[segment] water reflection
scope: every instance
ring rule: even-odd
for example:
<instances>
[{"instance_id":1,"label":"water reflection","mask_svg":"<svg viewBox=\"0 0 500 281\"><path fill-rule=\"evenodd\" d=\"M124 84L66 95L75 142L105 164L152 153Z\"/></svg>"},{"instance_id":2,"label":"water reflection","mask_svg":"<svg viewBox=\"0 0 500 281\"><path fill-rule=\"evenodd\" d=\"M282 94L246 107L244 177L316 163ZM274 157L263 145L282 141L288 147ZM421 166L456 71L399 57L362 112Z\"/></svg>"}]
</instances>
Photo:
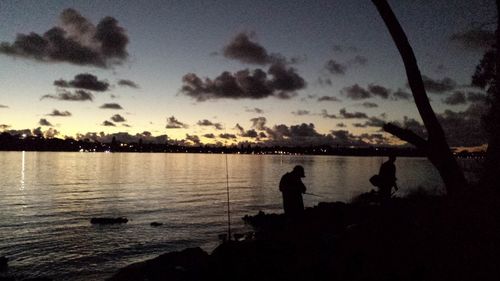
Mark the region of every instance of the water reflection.
<instances>
[{"instance_id":1,"label":"water reflection","mask_svg":"<svg viewBox=\"0 0 500 281\"><path fill-rule=\"evenodd\" d=\"M21 182L20 189L20 190L24 190L25 188L25 151L22 151L22 155L21 172L21 177L20 184Z\"/></svg>"}]
</instances>

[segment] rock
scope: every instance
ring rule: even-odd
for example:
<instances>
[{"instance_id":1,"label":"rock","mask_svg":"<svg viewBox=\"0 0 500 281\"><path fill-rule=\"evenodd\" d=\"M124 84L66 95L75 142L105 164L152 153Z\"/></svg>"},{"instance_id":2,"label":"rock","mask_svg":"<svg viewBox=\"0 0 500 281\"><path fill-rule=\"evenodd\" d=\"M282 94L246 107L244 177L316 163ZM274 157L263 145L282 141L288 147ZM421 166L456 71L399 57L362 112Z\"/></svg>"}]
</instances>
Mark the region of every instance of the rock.
<instances>
[{"instance_id":1,"label":"rock","mask_svg":"<svg viewBox=\"0 0 500 281\"><path fill-rule=\"evenodd\" d=\"M209 268L209 254L198 247L196 248L189 248L179 252L172 252L161 255L154 259L143 262L136 263L128 266L122 269L108 280L111 281L121 281L132 280L136 281L145 280L202 280L206 279Z\"/></svg>"},{"instance_id":2,"label":"rock","mask_svg":"<svg viewBox=\"0 0 500 281\"><path fill-rule=\"evenodd\" d=\"M116 224L127 223L128 221L128 219L124 217L111 218L105 217L101 217L103 218L92 218L90 221L91 224Z\"/></svg>"},{"instance_id":3,"label":"rock","mask_svg":"<svg viewBox=\"0 0 500 281\"><path fill-rule=\"evenodd\" d=\"M156 222L153 222L149 224L151 225L149 226L156 227L163 225L163 223Z\"/></svg>"}]
</instances>

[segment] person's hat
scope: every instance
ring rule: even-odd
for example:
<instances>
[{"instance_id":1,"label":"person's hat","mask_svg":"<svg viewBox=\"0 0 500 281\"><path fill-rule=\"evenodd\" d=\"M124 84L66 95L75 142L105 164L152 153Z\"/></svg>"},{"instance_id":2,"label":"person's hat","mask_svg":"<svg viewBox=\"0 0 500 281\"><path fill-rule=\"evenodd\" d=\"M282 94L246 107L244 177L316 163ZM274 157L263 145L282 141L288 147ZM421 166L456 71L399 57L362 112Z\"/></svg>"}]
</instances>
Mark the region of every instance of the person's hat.
<instances>
[{"instance_id":1,"label":"person's hat","mask_svg":"<svg viewBox=\"0 0 500 281\"><path fill-rule=\"evenodd\" d=\"M294 167L293 172L298 174L301 177L305 177L305 174L303 166L299 165L298 165Z\"/></svg>"}]
</instances>

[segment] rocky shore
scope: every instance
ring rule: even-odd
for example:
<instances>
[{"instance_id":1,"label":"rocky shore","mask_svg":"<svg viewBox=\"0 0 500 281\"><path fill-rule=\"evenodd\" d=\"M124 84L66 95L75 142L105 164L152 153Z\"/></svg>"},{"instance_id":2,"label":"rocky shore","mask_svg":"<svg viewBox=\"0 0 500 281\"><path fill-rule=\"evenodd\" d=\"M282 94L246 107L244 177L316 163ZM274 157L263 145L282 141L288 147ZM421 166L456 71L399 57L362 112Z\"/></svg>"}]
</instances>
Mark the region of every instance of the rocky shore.
<instances>
[{"instance_id":1,"label":"rocky shore","mask_svg":"<svg viewBox=\"0 0 500 281\"><path fill-rule=\"evenodd\" d=\"M255 235L250 239L226 241L220 245L210 254L199 248L192 248L177 252L167 253L153 259L130 265L122 269L108 280L113 281L136 280L496 280L500 276L499 257L500 250L498 205L490 198L469 195L456 198L425 196L418 195L407 198L398 198L385 205L375 204L368 194L351 203L321 203L313 208L306 209L302 217L288 218L280 214L260 214L242 218L255 229Z\"/></svg>"}]
</instances>

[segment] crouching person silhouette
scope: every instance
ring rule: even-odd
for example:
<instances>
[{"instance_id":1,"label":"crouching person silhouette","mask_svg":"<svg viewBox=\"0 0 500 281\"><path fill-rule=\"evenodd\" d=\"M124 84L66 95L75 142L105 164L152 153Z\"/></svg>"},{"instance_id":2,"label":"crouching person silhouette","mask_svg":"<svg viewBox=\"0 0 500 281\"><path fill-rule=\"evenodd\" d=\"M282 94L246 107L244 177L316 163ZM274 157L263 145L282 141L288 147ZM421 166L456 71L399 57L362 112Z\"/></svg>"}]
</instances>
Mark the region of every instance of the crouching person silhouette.
<instances>
[{"instance_id":1,"label":"crouching person silhouette","mask_svg":"<svg viewBox=\"0 0 500 281\"><path fill-rule=\"evenodd\" d=\"M301 178L305 177L304 168L299 165L294 167L293 171L289 172L282 176L279 185L279 189L282 193L283 201L283 206L285 215L293 217L297 216L303 213L304 209L302 194L306 192L306 188L301 179Z\"/></svg>"}]
</instances>

